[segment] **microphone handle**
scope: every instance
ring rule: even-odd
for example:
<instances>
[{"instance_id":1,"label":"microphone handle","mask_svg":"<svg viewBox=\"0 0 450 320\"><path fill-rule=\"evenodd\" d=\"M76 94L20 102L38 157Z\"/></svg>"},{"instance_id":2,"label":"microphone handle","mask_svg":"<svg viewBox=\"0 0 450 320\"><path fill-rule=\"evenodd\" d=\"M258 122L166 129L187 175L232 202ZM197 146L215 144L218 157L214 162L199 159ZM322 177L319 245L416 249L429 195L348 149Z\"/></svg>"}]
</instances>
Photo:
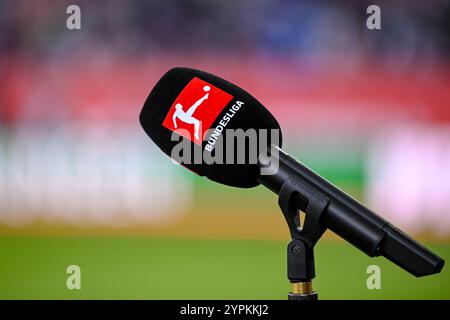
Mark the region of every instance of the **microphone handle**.
<instances>
[{"instance_id":1,"label":"microphone handle","mask_svg":"<svg viewBox=\"0 0 450 320\"><path fill-rule=\"evenodd\" d=\"M368 209L356 200L324 179L307 167L297 161L279 148L274 146L270 156L263 154L258 158L260 169L273 174L261 174L258 179L259 182L274 192L278 194L284 182L290 177L295 177L303 180L319 192L329 198L329 203L323 215L322 224L371 257L382 255L407 271L417 276L422 276L440 272L444 264L443 260L432 252ZM295 201L299 210L305 210L305 204L298 196Z\"/></svg>"}]
</instances>

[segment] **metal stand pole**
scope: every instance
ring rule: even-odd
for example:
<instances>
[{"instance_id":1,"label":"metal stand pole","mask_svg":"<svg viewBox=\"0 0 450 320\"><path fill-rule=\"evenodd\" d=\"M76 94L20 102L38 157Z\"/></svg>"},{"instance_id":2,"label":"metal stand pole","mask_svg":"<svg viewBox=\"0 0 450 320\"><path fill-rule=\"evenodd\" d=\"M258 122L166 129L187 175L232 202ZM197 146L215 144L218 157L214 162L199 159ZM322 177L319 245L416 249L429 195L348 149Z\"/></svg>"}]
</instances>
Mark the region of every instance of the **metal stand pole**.
<instances>
[{"instance_id":1,"label":"metal stand pole","mask_svg":"<svg viewBox=\"0 0 450 320\"><path fill-rule=\"evenodd\" d=\"M312 280L315 276L314 263L314 258L307 260L306 246L299 240L292 240L288 246L288 250L287 254L288 258L288 277L292 284L292 291L288 295L288 300L317 300L318 296L317 292L313 291L312 284Z\"/></svg>"}]
</instances>

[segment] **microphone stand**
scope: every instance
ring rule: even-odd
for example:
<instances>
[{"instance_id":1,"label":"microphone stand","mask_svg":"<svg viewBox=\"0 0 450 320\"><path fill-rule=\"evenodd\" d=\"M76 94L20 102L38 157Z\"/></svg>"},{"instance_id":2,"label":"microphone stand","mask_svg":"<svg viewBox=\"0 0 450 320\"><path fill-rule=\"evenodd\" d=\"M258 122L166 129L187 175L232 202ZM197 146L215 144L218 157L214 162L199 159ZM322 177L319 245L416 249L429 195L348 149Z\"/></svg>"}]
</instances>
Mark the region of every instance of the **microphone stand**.
<instances>
[{"instance_id":1,"label":"microphone stand","mask_svg":"<svg viewBox=\"0 0 450 320\"><path fill-rule=\"evenodd\" d=\"M288 300L318 300L318 293L312 290L312 280L315 276L314 247L327 228L320 224L321 216L329 203L329 199L317 190L310 186L300 178L291 176L283 184L279 193L278 204L282 211L288 225L291 236L291 240L287 248L287 272L288 278L292 284L292 291L288 295ZM302 227L299 215L299 209L305 213L305 219Z\"/></svg>"}]
</instances>

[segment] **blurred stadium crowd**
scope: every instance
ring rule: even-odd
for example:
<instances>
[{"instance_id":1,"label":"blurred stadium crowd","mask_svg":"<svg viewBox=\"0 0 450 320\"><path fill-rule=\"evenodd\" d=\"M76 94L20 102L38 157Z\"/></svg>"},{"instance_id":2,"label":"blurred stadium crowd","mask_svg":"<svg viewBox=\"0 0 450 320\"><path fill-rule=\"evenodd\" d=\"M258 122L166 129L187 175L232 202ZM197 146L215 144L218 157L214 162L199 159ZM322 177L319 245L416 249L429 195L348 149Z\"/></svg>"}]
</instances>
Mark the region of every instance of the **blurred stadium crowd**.
<instances>
[{"instance_id":1,"label":"blurred stadium crowd","mask_svg":"<svg viewBox=\"0 0 450 320\"><path fill-rule=\"evenodd\" d=\"M450 234L450 173L449 36L450 7L448 1L377 1L381 9L382 30L366 29L366 9L371 1L221 0L216 1L196 0L168 1L161 0L103 1L0 0L0 213L0 224L19 227L29 223L110 224L156 223L169 217L169 225L189 212L198 182L171 165L146 138L137 121L139 111L151 87L168 68L179 65L201 68L228 78L258 97L278 117L286 137L286 144L311 166L401 226L417 232L429 232L446 237ZM81 30L67 30L66 7L76 3L81 9ZM214 186L218 198L222 187Z\"/></svg>"}]
</instances>

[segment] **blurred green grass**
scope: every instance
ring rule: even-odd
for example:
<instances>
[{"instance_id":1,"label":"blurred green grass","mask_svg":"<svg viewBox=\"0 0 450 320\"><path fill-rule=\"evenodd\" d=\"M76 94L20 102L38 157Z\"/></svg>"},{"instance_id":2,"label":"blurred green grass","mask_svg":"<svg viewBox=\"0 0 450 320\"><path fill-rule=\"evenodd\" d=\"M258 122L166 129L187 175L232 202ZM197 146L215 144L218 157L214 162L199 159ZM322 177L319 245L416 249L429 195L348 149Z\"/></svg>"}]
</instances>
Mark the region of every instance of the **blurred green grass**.
<instances>
[{"instance_id":1,"label":"blurred green grass","mask_svg":"<svg viewBox=\"0 0 450 320\"><path fill-rule=\"evenodd\" d=\"M262 240L228 240L91 237L87 238L3 236L0 239L0 299L7 299L285 299L290 286L286 278L286 260L285 249L287 242ZM317 277L314 281L314 287L319 293L320 299L450 299L450 273L446 266L441 274L423 278L415 278L382 258L371 259L346 243L325 241L318 244L316 251L316 269ZM81 267L81 290L66 290L66 267L73 264ZM381 290L368 290L366 286L366 267L373 264L381 267ZM448 261L450 257L450 245L442 244L429 246Z\"/></svg>"}]
</instances>

